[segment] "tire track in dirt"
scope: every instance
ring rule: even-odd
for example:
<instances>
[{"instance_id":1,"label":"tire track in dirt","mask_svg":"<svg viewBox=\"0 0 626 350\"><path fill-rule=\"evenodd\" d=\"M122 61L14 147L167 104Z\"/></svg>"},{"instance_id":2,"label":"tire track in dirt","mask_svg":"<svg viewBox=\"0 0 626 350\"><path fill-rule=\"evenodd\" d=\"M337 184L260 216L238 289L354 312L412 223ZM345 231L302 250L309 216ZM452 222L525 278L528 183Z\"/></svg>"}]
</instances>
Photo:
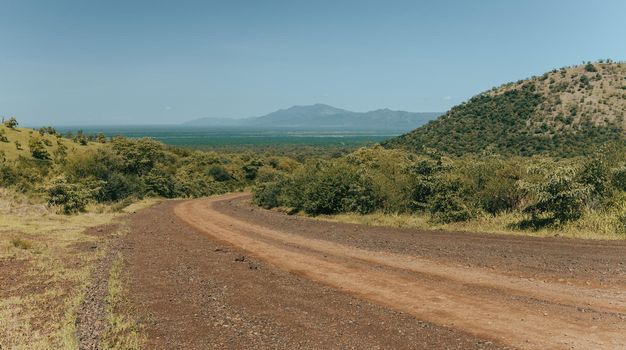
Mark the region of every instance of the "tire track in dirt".
<instances>
[{"instance_id":1,"label":"tire track in dirt","mask_svg":"<svg viewBox=\"0 0 626 350\"><path fill-rule=\"evenodd\" d=\"M245 222L218 212L212 207L217 202L237 199L243 195L230 195L221 197L183 202L175 208L176 215L200 231L241 248L276 266L371 301L415 315L419 318L455 328L521 348L626 348L624 290L549 283L519 279L484 270L439 264L435 262L406 255L366 250L321 240L307 238Z\"/></svg>"}]
</instances>

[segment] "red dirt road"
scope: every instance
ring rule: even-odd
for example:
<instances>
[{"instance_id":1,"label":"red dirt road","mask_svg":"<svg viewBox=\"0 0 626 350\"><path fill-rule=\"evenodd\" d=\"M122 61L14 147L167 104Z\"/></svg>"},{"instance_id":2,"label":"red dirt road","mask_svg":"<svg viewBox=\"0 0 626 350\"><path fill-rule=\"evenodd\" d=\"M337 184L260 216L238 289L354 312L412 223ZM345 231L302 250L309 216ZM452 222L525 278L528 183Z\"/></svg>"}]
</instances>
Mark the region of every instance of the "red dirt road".
<instances>
[{"instance_id":1,"label":"red dirt road","mask_svg":"<svg viewBox=\"0 0 626 350\"><path fill-rule=\"evenodd\" d=\"M544 239L489 235L412 231L323 222L255 209L245 204L245 193L160 205L137 214L132 220L127 259L131 295L140 315L151 315L155 323L145 322L151 347L185 346L189 348L436 348L603 349L626 349L626 244L622 242L583 241L567 239ZM221 313L202 299L219 293ZM213 283L223 285L223 290L209 292ZM172 271L181 262L183 271ZM194 277L208 283L203 287ZM237 333L225 330L231 327L237 328ZM223 327L225 318L232 326ZM188 303L175 302L188 297Z\"/></svg>"}]
</instances>

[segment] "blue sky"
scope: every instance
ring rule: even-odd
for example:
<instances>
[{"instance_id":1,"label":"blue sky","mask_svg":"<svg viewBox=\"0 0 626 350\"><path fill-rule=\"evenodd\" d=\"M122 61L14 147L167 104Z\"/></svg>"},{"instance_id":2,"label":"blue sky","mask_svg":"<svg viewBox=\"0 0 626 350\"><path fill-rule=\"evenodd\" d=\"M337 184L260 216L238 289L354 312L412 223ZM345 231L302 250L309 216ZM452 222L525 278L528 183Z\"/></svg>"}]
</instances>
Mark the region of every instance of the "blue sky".
<instances>
[{"instance_id":1,"label":"blue sky","mask_svg":"<svg viewBox=\"0 0 626 350\"><path fill-rule=\"evenodd\" d=\"M492 0L472 1L270 1L180 1L0 0L0 115L15 115L23 124L34 125L175 123L199 117L243 117L260 115L293 105L323 103L358 111L386 108L414 111L442 111L484 90L503 83L542 73L550 69L601 58L626 59L626 1L533 1Z\"/></svg>"}]
</instances>

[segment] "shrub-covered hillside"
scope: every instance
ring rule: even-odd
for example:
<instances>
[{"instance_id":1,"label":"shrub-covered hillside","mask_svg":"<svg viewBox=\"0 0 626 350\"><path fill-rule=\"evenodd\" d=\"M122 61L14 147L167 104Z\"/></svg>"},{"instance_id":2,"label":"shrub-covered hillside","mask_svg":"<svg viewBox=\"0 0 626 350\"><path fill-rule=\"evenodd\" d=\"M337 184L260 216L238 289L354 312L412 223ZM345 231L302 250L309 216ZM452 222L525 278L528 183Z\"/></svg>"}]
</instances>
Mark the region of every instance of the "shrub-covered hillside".
<instances>
[{"instance_id":1,"label":"shrub-covered hillside","mask_svg":"<svg viewBox=\"0 0 626 350\"><path fill-rule=\"evenodd\" d=\"M41 159L46 160L51 160L63 158L69 154L82 152L99 148L106 140L101 139L99 142L97 137L79 134L73 135L69 138L63 137L52 128L43 128L36 130L14 126L8 122L0 125L0 160L14 161L20 157Z\"/></svg>"},{"instance_id":2,"label":"shrub-covered hillside","mask_svg":"<svg viewBox=\"0 0 626 350\"><path fill-rule=\"evenodd\" d=\"M89 205L98 203L111 204L115 207L126 205L137 199L147 197L185 198L205 196L241 190L259 180L269 181L279 174L292 170L297 162L288 157L270 156L242 153L232 154L198 151L170 147L150 139L130 139L119 137L108 139L103 136L85 135L81 133L61 136L51 128L36 130L19 128L8 123L0 128L0 188L8 188L43 201L67 214L85 211Z\"/></svg>"},{"instance_id":3,"label":"shrub-covered hillside","mask_svg":"<svg viewBox=\"0 0 626 350\"><path fill-rule=\"evenodd\" d=\"M578 66L558 69L530 79L507 84L476 96L464 103L455 107L438 119L409 133L385 142L383 146L405 148L420 152L427 146L452 155L477 154L489 149L498 154L523 155L545 154L564 157L588 154L600 145L608 143L624 144L626 125L624 114L626 110L626 64L601 61Z\"/></svg>"}]
</instances>

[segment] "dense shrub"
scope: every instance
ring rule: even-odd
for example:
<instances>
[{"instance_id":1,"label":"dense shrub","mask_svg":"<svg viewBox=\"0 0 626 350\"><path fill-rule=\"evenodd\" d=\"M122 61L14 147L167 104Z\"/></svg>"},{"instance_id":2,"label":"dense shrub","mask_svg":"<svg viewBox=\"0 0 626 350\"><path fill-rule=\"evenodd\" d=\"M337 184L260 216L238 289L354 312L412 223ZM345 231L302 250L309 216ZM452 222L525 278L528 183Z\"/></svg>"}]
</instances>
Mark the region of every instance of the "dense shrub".
<instances>
[{"instance_id":1,"label":"dense shrub","mask_svg":"<svg viewBox=\"0 0 626 350\"><path fill-rule=\"evenodd\" d=\"M600 200L609 196L612 189L611 178L611 171L607 164L601 159L596 158L588 161L584 164L584 167L580 175L580 182L589 186L590 194L594 200Z\"/></svg>"},{"instance_id":2,"label":"dense shrub","mask_svg":"<svg viewBox=\"0 0 626 350\"><path fill-rule=\"evenodd\" d=\"M60 177L52 181L47 188L47 193L49 197L48 204L52 206L59 206L64 214L72 214L84 211L87 205L92 198L93 192L97 190L97 187L84 185L76 183L69 183L66 178Z\"/></svg>"},{"instance_id":3,"label":"dense shrub","mask_svg":"<svg viewBox=\"0 0 626 350\"><path fill-rule=\"evenodd\" d=\"M129 175L114 171L108 174L95 198L100 202L113 202L121 200L134 195L140 197L144 193L143 184L137 176Z\"/></svg>"},{"instance_id":4,"label":"dense shrub","mask_svg":"<svg viewBox=\"0 0 626 350\"><path fill-rule=\"evenodd\" d=\"M120 157L122 169L125 173L141 175L148 174L159 161L163 162L167 162L166 155L163 144L151 139L145 138L137 140L132 140L124 138L115 138L112 142L112 150Z\"/></svg>"},{"instance_id":5,"label":"dense shrub","mask_svg":"<svg viewBox=\"0 0 626 350\"><path fill-rule=\"evenodd\" d=\"M435 222L442 223L449 223L469 220L473 215L471 210L459 196L459 195L451 191L438 191L432 198L430 202L430 207L429 209Z\"/></svg>"},{"instance_id":6,"label":"dense shrub","mask_svg":"<svg viewBox=\"0 0 626 350\"><path fill-rule=\"evenodd\" d=\"M41 138L37 137L34 137L29 139L29 149L33 158L41 160L48 160L50 159L50 155L46 149L45 145Z\"/></svg>"},{"instance_id":7,"label":"dense shrub","mask_svg":"<svg viewBox=\"0 0 626 350\"><path fill-rule=\"evenodd\" d=\"M281 197L283 193L283 188L285 184L283 181L273 181L271 182L267 182L261 183L255 187L253 194L253 202L258 205L264 208L269 209L278 207L284 204L285 201Z\"/></svg>"},{"instance_id":8,"label":"dense shrub","mask_svg":"<svg viewBox=\"0 0 626 350\"><path fill-rule=\"evenodd\" d=\"M592 190L592 186L576 182L576 170L571 167L563 167L552 173L546 175L545 180L538 184L527 186L535 200L534 202L525 208L525 212L530 213L534 222L541 222L541 215L547 215L548 223L557 223L561 224L578 219L583 215L585 205L589 197Z\"/></svg>"},{"instance_id":9,"label":"dense shrub","mask_svg":"<svg viewBox=\"0 0 626 350\"><path fill-rule=\"evenodd\" d=\"M158 165L154 167L146 174L142 178L145 184L146 195L151 196L156 196L168 198L173 198L177 196L177 194L174 177L171 171L163 165Z\"/></svg>"},{"instance_id":10,"label":"dense shrub","mask_svg":"<svg viewBox=\"0 0 626 350\"><path fill-rule=\"evenodd\" d=\"M527 158L521 157L507 158L487 153L480 157L446 158L436 152L427 152L427 156L415 156L405 152L374 147L359 150L343 158L326 161L310 161L289 174L274 178L270 171L254 189L254 202L266 208L287 207L313 215L349 212L364 213L375 212L429 214L434 222L446 223L470 220L481 213L497 215L503 212L530 213L530 219L522 222L521 226L558 225L577 220L588 211L614 211L620 204L618 193L624 193L626 176L622 152L614 152L610 162L601 158L556 160L544 157Z\"/></svg>"},{"instance_id":11,"label":"dense shrub","mask_svg":"<svg viewBox=\"0 0 626 350\"><path fill-rule=\"evenodd\" d=\"M214 165L209 168L208 173L211 176L217 181L222 182L228 181L232 179L231 175L223 166L219 165Z\"/></svg>"},{"instance_id":12,"label":"dense shrub","mask_svg":"<svg viewBox=\"0 0 626 350\"><path fill-rule=\"evenodd\" d=\"M612 171L612 185L617 189L621 191L626 191L626 166L623 166Z\"/></svg>"},{"instance_id":13,"label":"dense shrub","mask_svg":"<svg viewBox=\"0 0 626 350\"><path fill-rule=\"evenodd\" d=\"M4 125L8 128L13 129L18 126L19 123L17 121L15 117L12 117L10 118L4 122Z\"/></svg>"}]
</instances>

